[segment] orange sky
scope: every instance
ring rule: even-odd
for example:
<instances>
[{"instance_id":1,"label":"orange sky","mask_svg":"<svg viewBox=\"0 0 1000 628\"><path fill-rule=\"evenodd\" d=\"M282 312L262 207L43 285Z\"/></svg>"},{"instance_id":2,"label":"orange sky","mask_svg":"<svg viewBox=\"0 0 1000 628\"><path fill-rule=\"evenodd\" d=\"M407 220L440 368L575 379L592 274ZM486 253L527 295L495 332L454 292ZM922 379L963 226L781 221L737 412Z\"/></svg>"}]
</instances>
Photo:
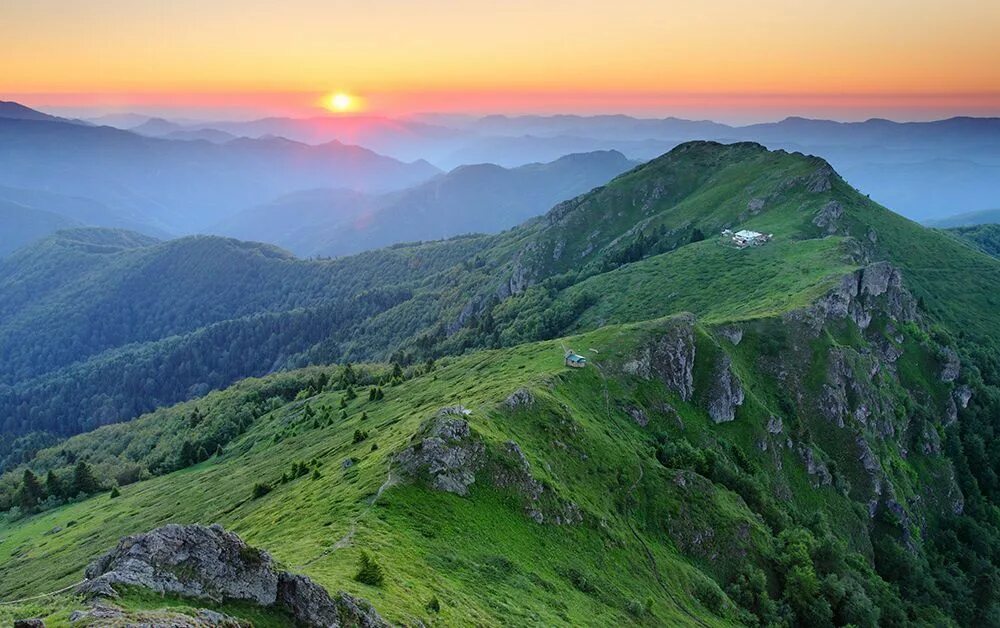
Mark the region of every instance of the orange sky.
<instances>
[{"instance_id":1,"label":"orange sky","mask_svg":"<svg viewBox=\"0 0 1000 628\"><path fill-rule=\"evenodd\" d=\"M737 110L795 112L812 108L851 111L911 110L917 118L941 111L1000 115L1000 2L980 0L769 0L574 0L365 0L299 0L280 3L255 0L6 0L0 10L0 96L49 106L89 103L98 108L155 105L284 113L321 113L315 102L323 92L344 91L364 96L371 111L393 114L421 111L621 111L659 113Z\"/></svg>"}]
</instances>

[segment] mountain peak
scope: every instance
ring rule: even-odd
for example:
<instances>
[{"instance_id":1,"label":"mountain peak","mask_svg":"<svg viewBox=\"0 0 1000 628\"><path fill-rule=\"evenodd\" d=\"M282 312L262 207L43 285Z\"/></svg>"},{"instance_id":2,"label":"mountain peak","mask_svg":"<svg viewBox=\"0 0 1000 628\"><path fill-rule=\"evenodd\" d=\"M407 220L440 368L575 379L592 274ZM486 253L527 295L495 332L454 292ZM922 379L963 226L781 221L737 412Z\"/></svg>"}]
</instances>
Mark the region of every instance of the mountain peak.
<instances>
[{"instance_id":1,"label":"mountain peak","mask_svg":"<svg viewBox=\"0 0 1000 628\"><path fill-rule=\"evenodd\" d=\"M0 118L23 120L55 120L62 121L62 119L30 108L19 103L11 101L0 101Z\"/></svg>"}]
</instances>

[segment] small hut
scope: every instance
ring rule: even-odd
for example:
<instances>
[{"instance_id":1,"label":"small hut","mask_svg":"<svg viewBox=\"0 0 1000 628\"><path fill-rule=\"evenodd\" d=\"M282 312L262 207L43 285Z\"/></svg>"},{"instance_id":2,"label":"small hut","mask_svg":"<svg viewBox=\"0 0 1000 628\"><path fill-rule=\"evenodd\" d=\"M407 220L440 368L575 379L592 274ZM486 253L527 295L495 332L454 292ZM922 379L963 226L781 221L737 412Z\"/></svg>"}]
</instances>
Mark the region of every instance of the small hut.
<instances>
[{"instance_id":1,"label":"small hut","mask_svg":"<svg viewBox=\"0 0 1000 628\"><path fill-rule=\"evenodd\" d=\"M576 368L584 368L587 363L587 359L582 356L572 352L567 352L565 358L565 365L569 367Z\"/></svg>"}]
</instances>

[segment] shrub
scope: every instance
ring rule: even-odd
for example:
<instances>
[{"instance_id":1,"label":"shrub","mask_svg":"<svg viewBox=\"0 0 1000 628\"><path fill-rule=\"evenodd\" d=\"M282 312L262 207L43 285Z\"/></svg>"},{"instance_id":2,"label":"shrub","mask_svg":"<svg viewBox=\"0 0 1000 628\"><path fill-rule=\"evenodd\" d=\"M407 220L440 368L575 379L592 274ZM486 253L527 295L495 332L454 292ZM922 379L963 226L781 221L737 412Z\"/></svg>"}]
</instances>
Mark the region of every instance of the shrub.
<instances>
[{"instance_id":1,"label":"shrub","mask_svg":"<svg viewBox=\"0 0 1000 628\"><path fill-rule=\"evenodd\" d=\"M252 491L252 499L258 499L262 497L271 492L272 486L268 483L264 483L263 482L254 484Z\"/></svg>"},{"instance_id":2,"label":"shrub","mask_svg":"<svg viewBox=\"0 0 1000 628\"><path fill-rule=\"evenodd\" d=\"M426 609L430 612L435 613L439 613L441 609L440 602L436 596L432 596L426 605Z\"/></svg>"},{"instance_id":3,"label":"shrub","mask_svg":"<svg viewBox=\"0 0 1000 628\"><path fill-rule=\"evenodd\" d=\"M382 586L384 579L384 573L379 563L366 552L362 551L358 563L358 571L354 579L358 582L372 586Z\"/></svg>"},{"instance_id":4,"label":"shrub","mask_svg":"<svg viewBox=\"0 0 1000 628\"><path fill-rule=\"evenodd\" d=\"M354 431L353 439L353 443L357 444L365 440L368 436L367 432L358 429Z\"/></svg>"},{"instance_id":5,"label":"shrub","mask_svg":"<svg viewBox=\"0 0 1000 628\"><path fill-rule=\"evenodd\" d=\"M117 486L113 487L110 493L110 498L116 498L120 496L120 492Z\"/></svg>"}]
</instances>

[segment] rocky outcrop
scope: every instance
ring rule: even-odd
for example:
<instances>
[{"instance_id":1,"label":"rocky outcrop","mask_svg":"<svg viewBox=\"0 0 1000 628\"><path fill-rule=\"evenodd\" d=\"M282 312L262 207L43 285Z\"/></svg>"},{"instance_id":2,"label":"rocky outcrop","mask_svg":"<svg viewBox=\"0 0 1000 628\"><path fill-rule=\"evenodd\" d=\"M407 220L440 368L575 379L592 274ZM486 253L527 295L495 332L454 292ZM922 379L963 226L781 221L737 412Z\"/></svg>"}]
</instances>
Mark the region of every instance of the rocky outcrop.
<instances>
[{"instance_id":1,"label":"rocky outcrop","mask_svg":"<svg viewBox=\"0 0 1000 628\"><path fill-rule=\"evenodd\" d=\"M311 626L349 626L361 628L374 628L388 625L368 602L341 591L333 598L321 587L305 576L284 573L279 581L277 604L302 623Z\"/></svg>"},{"instance_id":2,"label":"rocky outcrop","mask_svg":"<svg viewBox=\"0 0 1000 628\"><path fill-rule=\"evenodd\" d=\"M916 303L904 286L900 272L887 262L876 262L842 278L838 284L812 306L786 314L786 319L805 322L817 333L828 320L850 318L863 330L867 329L877 311L894 321L907 322L917 320Z\"/></svg>"},{"instance_id":3,"label":"rocky outcrop","mask_svg":"<svg viewBox=\"0 0 1000 628\"><path fill-rule=\"evenodd\" d=\"M723 354L718 361L712 383L708 393L708 414L715 423L729 422L735 419L736 408L742 405L744 400L744 392L737 377L732 370L731 360L728 355Z\"/></svg>"},{"instance_id":4,"label":"rocky outcrop","mask_svg":"<svg viewBox=\"0 0 1000 628\"><path fill-rule=\"evenodd\" d=\"M766 428L767 432L773 435L780 434L783 430L783 423L781 418L776 416L771 416L768 421Z\"/></svg>"},{"instance_id":5,"label":"rocky outcrop","mask_svg":"<svg viewBox=\"0 0 1000 628\"><path fill-rule=\"evenodd\" d=\"M799 444L797 448L797 452L805 465L807 473L814 478L813 482L815 486L829 486L832 482L832 475L826 465L814 452L811 446Z\"/></svg>"},{"instance_id":6,"label":"rocky outcrop","mask_svg":"<svg viewBox=\"0 0 1000 628\"><path fill-rule=\"evenodd\" d=\"M269 555L246 545L236 534L226 532L219 526L183 525L167 525L148 533L123 538L116 547L90 564L85 573L88 580L81 586L80 593L113 594L113 585L137 586L161 593L217 600L243 600L266 606L273 604L277 593L278 575Z\"/></svg>"},{"instance_id":7,"label":"rocky outcrop","mask_svg":"<svg viewBox=\"0 0 1000 628\"><path fill-rule=\"evenodd\" d=\"M958 355L951 347L945 347L942 351L941 359L942 363L939 377L940 381L947 383L953 382L959 378L961 367L960 359Z\"/></svg>"},{"instance_id":8,"label":"rocky outcrop","mask_svg":"<svg viewBox=\"0 0 1000 628\"><path fill-rule=\"evenodd\" d=\"M411 440L411 444L393 457L393 471L404 481L422 482L431 489L467 496L472 485L478 481L485 481L498 488L511 490L523 498L527 515L538 523L571 524L582 521L582 514L575 504L561 499L548 487L532 475L530 463L517 443L511 441L489 448L479 435L473 432L467 420L454 417L463 415L468 411L460 407L444 408L423 424Z\"/></svg>"},{"instance_id":9,"label":"rocky outcrop","mask_svg":"<svg viewBox=\"0 0 1000 628\"><path fill-rule=\"evenodd\" d=\"M529 407L534 404L534 397L529 389L523 388L519 388L509 395L504 402L504 406L510 410L517 410L517 409Z\"/></svg>"},{"instance_id":10,"label":"rocky outcrop","mask_svg":"<svg viewBox=\"0 0 1000 628\"><path fill-rule=\"evenodd\" d=\"M411 440L412 444L395 456L395 465L403 476L426 481L431 488L464 496L468 494L469 488L476 480L476 472L484 466L486 450L481 440L473 437L468 421L455 415L461 416L464 409L446 408L439 411L435 417L425 423Z\"/></svg>"},{"instance_id":11,"label":"rocky outcrop","mask_svg":"<svg viewBox=\"0 0 1000 628\"><path fill-rule=\"evenodd\" d=\"M844 211L843 207L836 201L830 201L819 209L813 219L813 224L823 230L826 234L831 235L838 233L841 229L841 221Z\"/></svg>"},{"instance_id":12,"label":"rocky outcrop","mask_svg":"<svg viewBox=\"0 0 1000 628\"><path fill-rule=\"evenodd\" d=\"M832 181L837 175L833 168L825 162L812 173L805 178L804 183L807 190L812 193L819 193L829 191L832 187Z\"/></svg>"},{"instance_id":13,"label":"rocky outcrop","mask_svg":"<svg viewBox=\"0 0 1000 628\"><path fill-rule=\"evenodd\" d=\"M737 325L728 325L718 329L718 333L734 345L739 345L743 338L744 334L743 328Z\"/></svg>"},{"instance_id":14,"label":"rocky outcrop","mask_svg":"<svg viewBox=\"0 0 1000 628\"><path fill-rule=\"evenodd\" d=\"M668 388L687 402L691 399L694 391L693 372L695 353L693 318L685 316L675 319L670 328L654 342L640 350L638 354L624 364L622 368L628 374L634 375L650 380L655 378L661 380Z\"/></svg>"},{"instance_id":15,"label":"rocky outcrop","mask_svg":"<svg viewBox=\"0 0 1000 628\"><path fill-rule=\"evenodd\" d=\"M967 385L963 384L955 388L953 395L954 399L962 409L966 409L973 396L973 390Z\"/></svg>"},{"instance_id":16,"label":"rocky outcrop","mask_svg":"<svg viewBox=\"0 0 1000 628\"><path fill-rule=\"evenodd\" d=\"M86 570L87 581L78 588L78 593L90 597L101 596L116 597L115 585L141 587L157 593L218 601L244 601L286 612L296 621L307 626L361 626L374 628L388 625L371 606L344 593L332 597L321 587L306 577L279 570L268 553L247 545L237 535L225 531L221 526L183 525L170 524L147 533L123 538L116 547L93 562Z\"/></svg>"},{"instance_id":17,"label":"rocky outcrop","mask_svg":"<svg viewBox=\"0 0 1000 628\"><path fill-rule=\"evenodd\" d=\"M635 423L641 427L646 427L649 422L649 418L643 409L637 406L629 404L624 407L625 412L630 416Z\"/></svg>"}]
</instances>

